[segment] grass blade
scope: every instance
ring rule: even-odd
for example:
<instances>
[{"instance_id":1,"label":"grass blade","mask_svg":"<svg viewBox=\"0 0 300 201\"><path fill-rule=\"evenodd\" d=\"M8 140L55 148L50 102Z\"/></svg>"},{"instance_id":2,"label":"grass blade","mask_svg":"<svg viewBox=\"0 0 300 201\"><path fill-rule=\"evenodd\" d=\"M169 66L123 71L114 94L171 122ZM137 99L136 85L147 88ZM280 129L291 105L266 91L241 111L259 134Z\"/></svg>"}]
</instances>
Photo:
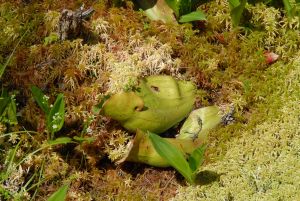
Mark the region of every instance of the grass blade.
<instances>
[{"instance_id":1,"label":"grass blade","mask_svg":"<svg viewBox=\"0 0 300 201\"><path fill-rule=\"evenodd\" d=\"M289 0L283 0L284 7L288 17L293 17L293 8Z\"/></svg>"},{"instance_id":2,"label":"grass blade","mask_svg":"<svg viewBox=\"0 0 300 201\"><path fill-rule=\"evenodd\" d=\"M232 22L235 27L239 25L242 15L244 9L246 4L247 0L241 0L241 2L238 1L240 0L229 0L230 9L231 9L230 13L232 20Z\"/></svg>"},{"instance_id":3,"label":"grass blade","mask_svg":"<svg viewBox=\"0 0 300 201\"><path fill-rule=\"evenodd\" d=\"M161 157L162 157L173 167L181 174L183 175L186 180L190 183L194 183L194 178L192 172L188 163L185 158L184 154L174 146L171 144L166 140L153 133L149 132L149 137L155 149Z\"/></svg>"},{"instance_id":4,"label":"grass blade","mask_svg":"<svg viewBox=\"0 0 300 201\"><path fill-rule=\"evenodd\" d=\"M188 14L181 16L179 21L180 23L184 23L193 21L202 20L206 20L205 14L201 11L196 11L192 12Z\"/></svg>"},{"instance_id":5,"label":"grass blade","mask_svg":"<svg viewBox=\"0 0 300 201\"><path fill-rule=\"evenodd\" d=\"M0 97L0 117L1 117L5 110L7 105L9 104L10 100L10 98L6 97Z\"/></svg>"},{"instance_id":6,"label":"grass blade","mask_svg":"<svg viewBox=\"0 0 300 201\"><path fill-rule=\"evenodd\" d=\"M32 86L31 89L31 91L35 100L39 106L45 113L47 116L49 113L50 109L49 104L47 98L42 91L42 90L35 86Z\"/></svg>"},{"instance_id":7,"label":"grass blade","mask_svg":"<svg viewBox=\"0 0 300 201\"><path fill-rule=\"evenodd\" d=\"M204 155L206 148L206 147L207 146L203 145L201 146L195 150L193 152L189 158L188 160L190 168L194 173L203 162L204 160Z\"/></svg>"},{"instance_id":8,"label":"grass blade","mask_svg":"<svg viewBox=\"0 0 300 201\"><path fill-rule=\"evenodd\" d=\"M50 196L47 201L64 201L66 197L68 189L69 186L67 185L63 185L65 186L60 187L57 191Z\"/></svg>"},{"instance_id":9,"label":"grass blade","mask_svg":"<svg viewBox=\"0 0 300 201\"><path fill-rule=\"evenodd\" d=\"M71 138L67 137L60 137L58 138L54 139L56 140L49 140L47 143L47 145L52 146L61 144L65 144L73 142Z\"/></svg>"},{"instance_id":10,"label":"grass blade","mask_svg":"<svg viewBox=\"0 0 300 201\"><path fill-rule=\"evenodd\" d=\"M25 31L25 32L18 41L12 52L9 56L5 63L4 64L0 64L0 81L1 79L1 78L4 73L4 72L10 61L11 60L14 53L21 42L26 34L28 30Z\"/></svg>"},{"instance_id":11,"label":"grass blade","mask_svg":"<svg viewBox=\"0 0 300 201\"><path fill-rule=\"evenodd\" d=\"M47 124L48 128L51 133L54 133L60 130L62 127L64 123L65 110L65 106L63 94L59 94L57 97L55 102L49 113L47 120Z\"/></svg>"},{"instance_id":12,"label":"grass blade","mask_svg":"<svg viewBox=\"0 0 300 201\"><path fill-rule=\"evenodd\" d=\"M180 0L165 0L165 1L168 5L174 12L177 18L179 17L180 13Z\"/></svg>"}]
</instances>

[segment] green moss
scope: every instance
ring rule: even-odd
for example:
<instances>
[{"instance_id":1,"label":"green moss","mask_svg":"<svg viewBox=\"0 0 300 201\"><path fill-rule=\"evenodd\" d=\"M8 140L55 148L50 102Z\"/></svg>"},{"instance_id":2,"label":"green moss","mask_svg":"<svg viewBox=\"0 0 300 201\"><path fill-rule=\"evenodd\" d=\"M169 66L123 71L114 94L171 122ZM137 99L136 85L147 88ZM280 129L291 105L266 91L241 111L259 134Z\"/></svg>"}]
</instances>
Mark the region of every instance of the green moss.
<instances>
[{"instance_id":1,"label":"green moss","mask_svg":"<svg viewBox=\"0 0 300 201\"><path fill-rule=\"evenodd\" d=\"M212 137L210 156L213 161L203 168L221 174L220 180L204 186L181 188L175 200L190 199L217 200L231 199L240 200L268 200L272 199L285 200L295 200L299 199L297 192L300 187L295 177L297 177L299 166L297 159L297 148L300 142L298 139L299 115L299 105L296 100L299 100L299 87L298 87L300 71L299 66L298 51L287 66L279 62L264 72L265 79L259 82L256 80L253 84L256 102L252 107L252 113L248 123L244 125L238 124L221 129L214 133L215 141Z\"/></svg>"},{"instance_id":2,"label":"green moss","mask_svg":"<svg viewBox=\"0 0 300 201\"><path fill-rule=\"evenodd\" d=\"M110 1L85 1L86 7L93 5L96 11L89 22L84 23L90 39L80 39L62 42L54 40L44 44L45 39L56 31L59 13L63 8L77 9L83 1L70 1L46 0L32 2L28 4L12 1L0 4L0 22L4 28L0 30L0 63L3 63L20 37L27 31L10 64L2 80L3 86L21 91L17 97L20 127L2 129L7 132L17 129L37 130L41 133L34 135L16 135L6 138L0 138L0 159L3 164L16 143L22 140L18 150L18 159L39 148L46 137L43 132L45 127L41 112L31 98L29 86L35 84L41 88L52 100L58 92L64 93L66 100L66 125L58 135L71 137L75 136L94 137L95 141L91 144L58 147L47 150L18 167L13 167L15 171L6 182L17 182L15 186L21 186L32 179L27 188L33 187L28 192L3 186L4 182L0 184L0 192L10 199L21 199L25 200L31 196L46 197L65 182L71 182L69 199L122 200L166 200L173 196L179 187L178 195L174 200L190 199L219 200L224 199L247 200L271 200L275 198L286 200L298 199L299 184L295 180L299 165L296 153L299 146L298 126L299 96L299 21L297 17L288 19L281 10L261 4L246 6L250 21L246 25L252 28L232 29L227 0L210 1L200 7L206 11L208 22L204 24L166 24L149 20L139 12L132 10L129 4L122 8L110 8ZM174 179L174 172L168 170L154 169L131 165L136 171L121 174L119 169L107 162L103 156L107 155L113 159L123 154L122 147L130 137L114 122L102 116L95 116L92 112L92 107L97 104L108 94L130 89L135 86L141 77L166 73L180 80L190 80L198 86L196 108L216 104L220 105L235 104L235 123L225 127L221 126L210 133L207 161L201 174L208 178L207 171L212 171L220 176L219 180L202 186L190 187L179 186L179 180ZM280 55L279 61L271 65L266 63L264 53L267 50ZM89 122L85 130L82 122Z\"/></svg>"}]
</instances>

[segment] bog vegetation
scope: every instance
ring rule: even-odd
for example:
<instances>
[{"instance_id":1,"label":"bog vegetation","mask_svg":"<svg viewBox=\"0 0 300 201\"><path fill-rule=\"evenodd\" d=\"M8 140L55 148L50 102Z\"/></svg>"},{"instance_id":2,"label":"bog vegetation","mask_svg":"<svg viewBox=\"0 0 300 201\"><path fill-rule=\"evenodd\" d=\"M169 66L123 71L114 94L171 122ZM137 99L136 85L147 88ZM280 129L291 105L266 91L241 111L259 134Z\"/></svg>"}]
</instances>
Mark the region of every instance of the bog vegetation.
<instances>
[{"instance_id":1,"label":"bog vegetation","mask_svg":"<svg viewBox=\"0 0 300 201\"><path fill-rule=\"evenodd\" d=\"M237 0L187 1L183 0L133 1L125 0L73 1L42 0L16 1L9 0L0 2L0 82L1 86L0 107L0 200L206 200L299 200L299 149L300 101L299 0Z\"/></svg>"}]
</instances>

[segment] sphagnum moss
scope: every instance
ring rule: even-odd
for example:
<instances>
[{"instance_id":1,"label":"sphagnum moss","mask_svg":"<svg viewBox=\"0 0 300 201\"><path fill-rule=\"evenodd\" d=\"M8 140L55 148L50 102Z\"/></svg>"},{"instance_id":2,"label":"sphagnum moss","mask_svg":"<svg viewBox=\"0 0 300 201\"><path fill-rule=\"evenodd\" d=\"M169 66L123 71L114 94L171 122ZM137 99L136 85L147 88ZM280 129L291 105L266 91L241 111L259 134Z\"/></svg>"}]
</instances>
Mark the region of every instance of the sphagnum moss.
<instances>
[{"instance_id":1,"label":"sphagnum moss","mask_svg":"<svg viewBox=\"0 0 300 201\"><path fill-rule=\"evenodd\" d=\"M299 168L299 149L299 120L297 112L299 104L299 56L299 22L296 18L288 19L277 9L260 4L246 6L252 17L249 22L253 30L234 29L231 24L229 6L226 0L211 1L200 6L206 11L208 23L198 30L190 24L176 25L150 21L130 8L109 8L108 1L102 1L96 4L86 1L87 7L92 4L96 10L95 15L85 25L94 40L84 43L84 38L71 41L44 43L46 38L55 31L58 15L63 8L77 9L82 1L70 1L66 2L54 0L51 4L47 1L26 4L25 1L9 1L0 4L0 23L4 23L4 29L0 29L0 64L10 52L10 47L16 43L16 39L29 29L7 70L3 80L4 85L20 91L23 97L19 102L21 125L28 129L37 129L42 132L35 136L34 144L20 145L18 153L21 158L25 153L40 148L38 143L45 140L43 122L39 117L40 112L32 101L29 86L34 84L42 88L52 100L58 92L64 92L66 99L66 124L61 136L82 136L83 124L92 114L91 108L98 103L108 93L130 89L140 77L156 74L167 74L182 79L191 79L203 92L199 92L197 106L234 103L236 107L236 123L216 130L211 134L206 165L203 170L212 171L220 175L220 180L203 186L189 187L180 187L174 200L191 199L216 200L220 199L253 200L269 200L280 197L284 200L297 200ZM47 197L65 182L71 182L69 196L70 200L166 200L173 196L179 185L172 171L132 165L133 169L142 169L125 173L102 158L105 153L112 158L122 155L129 134L125 133L111 121L99 116L93 117L88 127L89 132L85 136L97 138L90 146L63 146L48 150L39 154L22 166L23 171L21 177L18 172L7 180L11 185L15 176L17 184L26 183L33 174L32 190L28 192L12 189L13 195L9 195L11 199L24 199ZM266 65L263 54L265 50L272 51L280 55L279 62L272 65ZM1 147L1 161L8 157L10 151L15 144L5 139ZM27 141L30 136L22 135L21 140ZM59 165L62 175L54 171ZM45 157L49 163L42 162Z\"/></svg>"},{"instance_id":2,"label":"sphagnum moss","mask_svg":"<svg viewBox=\"0 0 300 201\"><path fill-rule=\"evenodd\" d=\"M194 186L180 188L177 195L173 200L228 200L232 199L237 200L300 200L299 193L300 187L299 183L300 167L299 159L300 133L299 127L300 123L299 113L300 109L299 100L299 87L300 65L298 56L296 56L289 66L290 70L286 75L282 74L282 78L277 79L281 85L274 92L275 96L267 97L265 101L272 104L272 98L278 98L281 103L272 109L272 105L264 105L258 112L266 113L268 109L267 107L271 107L268 116L265 121L242 131L240 137L229 141L225 144L228 148L224 157L204 167L203 170L213 171L220 174L220 179L212 183L206 185L194 187ZM282 65L275 65L271 71L276 71L276 68L282 68ZM278 109L279 114L276 113Z\"/></svg>"}]
</instances>

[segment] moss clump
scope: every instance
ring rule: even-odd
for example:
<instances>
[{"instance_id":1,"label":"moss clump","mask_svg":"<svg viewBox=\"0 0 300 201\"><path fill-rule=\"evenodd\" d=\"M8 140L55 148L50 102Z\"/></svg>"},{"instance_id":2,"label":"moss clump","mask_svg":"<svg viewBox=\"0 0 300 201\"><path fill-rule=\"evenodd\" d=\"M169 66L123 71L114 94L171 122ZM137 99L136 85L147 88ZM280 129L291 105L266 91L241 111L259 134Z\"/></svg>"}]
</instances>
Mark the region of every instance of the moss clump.
<instances>
[{"instance_id":1,"label":"moss clump","mask_svg":"<svg viewBox=\"0 0 300 201\"><path fill-rule=\"evenodd\" d=\"M273 85L272 95L264 98L265 104L260 104L254 113L248 125L242 130L236 130L233 132L240 132L240 136L234 139L230 138L225 144L227 150L224 156L207 165L203 170L213 171L221 175L219 180L204 186L181 188L176 197L172 200L193 200L197 199L210 200L225 200L229 199L240 200L299 200L298 192L300 188L297 178L299 174L298 149L300 145L299 136L299 125L300 121L298 112L300 108L297 100L299 100L299 82L300 68L298 56L294 56L290 64L285 66L289 71L285 74L277 74L282 71L282 65L278 64L268 70L271 75L277 73L276 80L277 87L275 87L272 79L266 81L266 87ZM269 116L264 118L264 122L258 123L257 118L262 119L260 114L266 114ZM255 126L251 126L251 122L254 121ZM218 151L218 145L213 151ZM269 90L265 95L271 94Z\"/></svg>"},{"instance_id":2,"label":"moss clump","mask_svg":"<svg viewBox=\"0 0 300 201\"><path fill-rule=\"evenodd\" d=\"M22 1L8 1L0 4L0 23L4 25L0 32L0 63L4 63L21 36L26 33L7 68L1 82L6 89L19 91L17 97L19 126L11 127L1 126L0 147L0 162L5 165L0 167L0 199L27 200L47 197L66 182L71 182L68 198L72 200L132 200L166 200L178 193L174 200L202 198L208 200L228 199L245 200L257 199L268 200L275 198L284 200L295 199L299 188L296 178L299 167L297 151L299 144L298 128L299 124L298 112L299 88L299 18L287 18L280 9L269 7L262 3L246 6L248 18L247 28L234 29L231 25L229 7L226 0L210 1L200 6L206 11L208 22L204 24L167 24L149 20L139 12L133 10L131 4L127 2L123 8L111 8L111 1L85 1L87 8L92 4L96 11L91 20L84 23L85 33L75 40L59 41L55 37L57 20L63 8L76 9L83 3L77 0L65 2L55 1L33 1L27 4ZM179 187L181 178L176 178L175 173L169 169L164 170L131 164L127 167L116 167L106 158L115 159L122 155L126 143L131 136L127 133L115 122L100 115L95 115L93 108L109 94L132 89L142 77L161 74L170 75L180 80L190 80L198 86L196 108L213 104L222 105L235 104L235 124L219 128L210 133L207 160L201 176L219 175L219 179L206 185ZM52 101L59 92L65 93L66 115L64 127L56 136L95 138L92 143L84 142L74 145L62 145L44 150L35 154L30 158L28 154L42 147L47 140L44 134L45 125L42 112L34 102L29 89L30 85L37 85ZM280 60L270 66L265 61L264 51L270 51L280 55ZM39 133L11 133L11 131L37 130ZM27 157L26 161L18 166L19 161Z\"/></svg>"}]
</instances>

